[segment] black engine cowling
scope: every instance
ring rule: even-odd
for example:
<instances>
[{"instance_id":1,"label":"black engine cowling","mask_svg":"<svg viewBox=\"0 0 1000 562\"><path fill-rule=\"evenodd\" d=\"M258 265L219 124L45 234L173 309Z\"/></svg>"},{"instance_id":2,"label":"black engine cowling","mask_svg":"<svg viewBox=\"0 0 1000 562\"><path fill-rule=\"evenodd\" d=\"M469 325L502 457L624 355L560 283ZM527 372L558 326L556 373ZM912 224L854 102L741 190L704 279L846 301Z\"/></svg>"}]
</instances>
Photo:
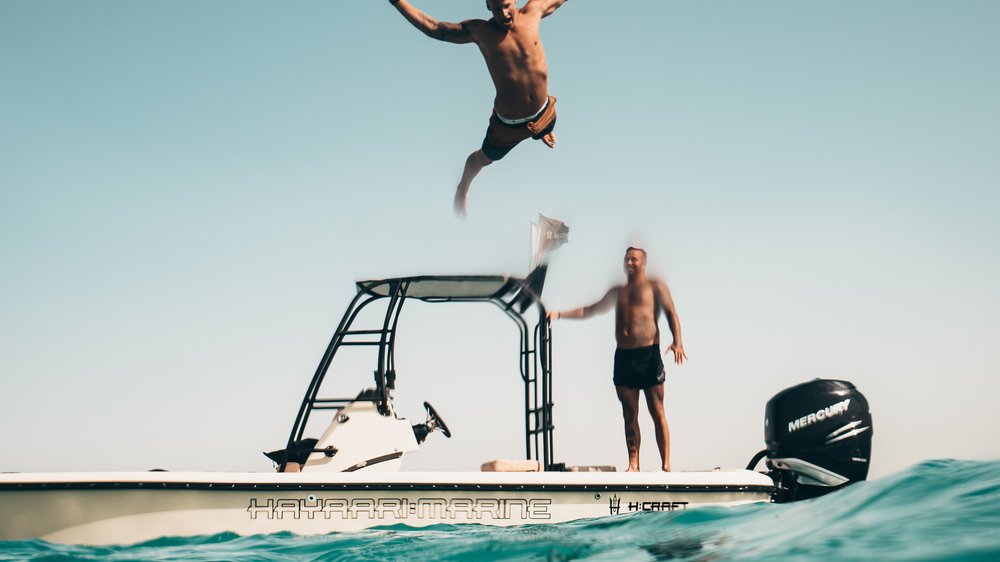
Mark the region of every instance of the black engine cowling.
<instances>
[{"instance_id":1,"label":"black engine cowling","mask_svg":"<svg viewBox=\"0 0 1000 562\"><path fill-rule=\"evenodd\" d=\"M775 502L787 502L819 496L857 481L866 480L869 468L872 433L872 421L867 400L850 382L836 380L816 379L783 390L767 402L765 413L765 435L767 463L776 484Z\"/></svg>"}]
</instances>

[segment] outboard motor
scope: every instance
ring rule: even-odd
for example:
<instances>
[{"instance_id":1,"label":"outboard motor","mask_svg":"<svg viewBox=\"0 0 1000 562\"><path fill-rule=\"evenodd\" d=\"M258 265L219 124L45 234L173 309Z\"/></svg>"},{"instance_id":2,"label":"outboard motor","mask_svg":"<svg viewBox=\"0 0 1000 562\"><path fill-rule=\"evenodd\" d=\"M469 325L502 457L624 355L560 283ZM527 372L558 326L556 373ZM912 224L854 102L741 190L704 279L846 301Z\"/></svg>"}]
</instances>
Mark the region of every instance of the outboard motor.
<instances>
[{"instance_id":1,"label":"outboard motor","mask_svg":"<svg viewBox=\"0 0 1000 562\"><path fill-rule=\"evenodd\" d=\"M781 503L816 497L867 478L871 449L872 421L867 400L850 382L836 380L816 379L783 390L767 402L765 413L765 435L767 463L776 486L774 501Z\"/></svg>"}]
</instances>

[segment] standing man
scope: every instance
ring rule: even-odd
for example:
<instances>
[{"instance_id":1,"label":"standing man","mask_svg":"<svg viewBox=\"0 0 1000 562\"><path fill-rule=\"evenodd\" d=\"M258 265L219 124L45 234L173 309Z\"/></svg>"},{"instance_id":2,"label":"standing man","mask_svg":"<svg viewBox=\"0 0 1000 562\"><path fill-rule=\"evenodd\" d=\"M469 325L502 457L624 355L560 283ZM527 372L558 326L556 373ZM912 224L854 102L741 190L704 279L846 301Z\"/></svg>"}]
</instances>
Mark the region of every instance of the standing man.
<instances>
[{"instance_id":1,"label":"standing man","mask_svg":"<svg viewBox=\"0 0 1000 562\"><path fill-rule=\"evenodd\" d=\"M465 217L467 196L472 181L482 168L503 157L515 146L527 138L539 139L553 149L556 141L553 131L556 119L555 98L548 95L547 88L548 69L544 50L539 37L540 21L561 6L567 0L530 0L520 9L515 0L486 0L486 5L493 16L488 20L472 19L457 23L439 22L411 5L407 0L388 0L412 25L431 38L456 44L475 43L481 51L496 89L493 111L482 147L468 156L454 199L454 210L458 216Z\"/></svg>"},{"instance_id":2,"label":"standing man","mask_svg":"<svg viewBox=\"0 0 1000 562\"><path fill-rule=\"evenodd\" d=\"M647 255L645 250L629 246L624 257L624 268L627 278L626 284L611 288L602 299L592 305L561 312L548 312L548 319L569 318L586 318L614 307L616 312L616 336L617 346L614 362L614 384L622 406L629 463L627 472L639 472L640 429L638 422L638 405L640 389L644 394L646 403L654 423L663 471L669 471L669 431L664 410L664 367L659 349L660 337L658 318L662 311L665 315L674 340L666 351L673 351L675 361L679 366L686 358L682 342L680 323L668 287L662 280L646 278Z\"/></svg>"}]
</instances>

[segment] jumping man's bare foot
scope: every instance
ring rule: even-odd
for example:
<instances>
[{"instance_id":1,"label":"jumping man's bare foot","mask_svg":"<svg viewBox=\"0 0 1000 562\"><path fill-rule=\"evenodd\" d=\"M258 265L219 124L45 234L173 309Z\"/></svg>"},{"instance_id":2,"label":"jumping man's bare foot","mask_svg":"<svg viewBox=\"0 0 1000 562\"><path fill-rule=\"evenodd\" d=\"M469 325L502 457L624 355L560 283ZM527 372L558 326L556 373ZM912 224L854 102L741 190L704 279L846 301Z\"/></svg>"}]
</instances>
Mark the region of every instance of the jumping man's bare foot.
<instances>
[{"instance_id":1,"label":"jumping man's bare foot","mask_svg":"<svg viewBox=\"0 0 1000 562\"><path fill-rule=\"evenodd\" d=\"M456 217L464 219L467 215L467 202L468 186L463 186L460 184L456 190L453 206L455 215Z\"/></svg>"},{"instance_id":2,"label":"jumping man's bare foot","mask_svg":"<svg viewBox=\"0 0 1000 562\"><path fill-rule=\"evenodd\" d=\"M542 140L545 144L551 148L555 148L556 144L556 138L554 134L550 132L543 136Z\"/></svg>"},{"instance_id":3,"label":"jumping man's bare foot","mask_svg":"<svg viewBox=\"0 0 1000 562\"><path fill-rule=\"evenodd\" d=\"M493 162L481 149L475 151L468 156L463 171L462 177L456 189L453 205L454 211L456 216L464 219L467 214L467 198L470 187L473 180L483 167L487 166Z\"/></svg>"}]
</instances>

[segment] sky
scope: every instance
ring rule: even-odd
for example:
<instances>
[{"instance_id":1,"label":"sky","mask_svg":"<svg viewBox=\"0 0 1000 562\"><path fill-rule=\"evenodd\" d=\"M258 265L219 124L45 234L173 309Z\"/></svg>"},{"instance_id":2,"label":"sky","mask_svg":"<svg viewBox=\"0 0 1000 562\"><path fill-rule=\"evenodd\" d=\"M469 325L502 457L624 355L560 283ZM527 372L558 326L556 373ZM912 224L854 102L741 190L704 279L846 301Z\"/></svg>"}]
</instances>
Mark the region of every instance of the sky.
<instances>
[{"instance_id":1,"label":"sky","mask_svg":"<svg viewBox=\"0 0 1000 562\"><path fill-rule=\"evenodd\" d=\"M384 1L0 1L0 471L180 470L271 471L263 452L284 447L303 394L359 279L428 274L527 274L530 224L542 212L570 225L569 243L552 253L543 302L556 311L592 303L623 278L621 259L628 244L647 247L651 272L667 280L676 303L689 362L667 368L666 397L674 470L741 468L763 445L763 410L768 398L787 387L816 377L849 380L869 399L874 419L871 477L892 474L925 458L1000 459L996 399L1000 388L1000 73L1000 3L989 1L650 1L618 3L571 0L541 23L552 94L558 98L557 149L527 142L481 173L470 192L468 220L453 217L451 200L465 157L481 143L495 92L477 48L427 39ZM483 461L524 455L516 327L492 305L409 303L399 329L396 402L399 414L423 422L422 401L430 401L452 429L452 440L435 433L403 466L408 470L477 470ZM620 408L612 386L613 314L582 321L560 320L553 328L556 462L626 466ZM415 5L442 21L490 17L481 1L416 0ZM332 395L354 395L369 379L374 360L330 383ZM648 414L642 411L642 468L656 469L658 460Z\"/></svg>"}]
</instances>

